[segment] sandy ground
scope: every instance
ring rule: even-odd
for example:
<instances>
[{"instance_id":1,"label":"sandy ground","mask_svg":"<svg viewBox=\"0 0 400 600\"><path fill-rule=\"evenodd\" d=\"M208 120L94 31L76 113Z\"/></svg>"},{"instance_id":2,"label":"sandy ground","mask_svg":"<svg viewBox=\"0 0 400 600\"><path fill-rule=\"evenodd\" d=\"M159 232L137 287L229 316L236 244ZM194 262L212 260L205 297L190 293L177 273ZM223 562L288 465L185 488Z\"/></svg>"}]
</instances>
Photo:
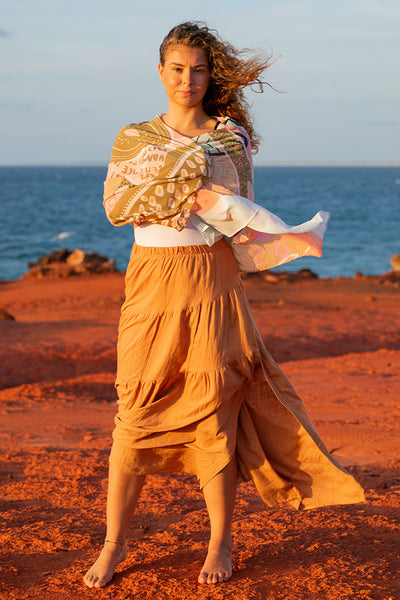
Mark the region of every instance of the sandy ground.
<instances>
[{"instance_id":1,"label":"sandy ground","mask_svg":"<svg viewBox=\"0 0 400 600\"><path fill-rule=\"evenodd\" d=\"M130 533L130 554L105 590L90 590L82 584L82 575L95 557L103 539L108 456L115 405L114 379L116 330L123 293L123 274L52 281L20 281L0 284L0 305L14 315L17 320L0 320L0 394L1 528L0 599L82 599L96 597L121 599L246 599L307 600L371 599L400 600L400 403L400 287L375 278L271 283L250 277L245 283L258 325L268 348L297 388L330 451L353 472L366 490L367 503L346 507L332 507L301 513L285 507L266 509L251 484L240 484L234 520L234 574L231 581L213 587L195 583L206 551L208 523L203 500L194 477L177 475L151 476L145 488Z\"/></svg>"}]
</instances>

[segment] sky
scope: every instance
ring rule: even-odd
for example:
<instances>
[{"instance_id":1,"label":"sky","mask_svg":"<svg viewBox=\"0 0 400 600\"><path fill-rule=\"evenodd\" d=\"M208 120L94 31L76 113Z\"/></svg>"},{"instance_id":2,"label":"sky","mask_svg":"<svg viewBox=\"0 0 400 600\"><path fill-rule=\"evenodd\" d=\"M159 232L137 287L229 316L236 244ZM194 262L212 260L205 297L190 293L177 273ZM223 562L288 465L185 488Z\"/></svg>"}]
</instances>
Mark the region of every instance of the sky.
<instances>
[{"instance_id":1,"label":"sky","mask_svg":"<svg viewBox=\"0 0 400 600\"><path fill-rule=\"evenodd\" d=\"M104 165L108 162L114 138L123 125L151 119L156 114L167 111L167 99L157 74L158 48L163 38L175 24L189 20L205 21L236 47L253 49L279 58L266 72L265 79L282 93L267 88L263 94L248 93L257 127L263 139L254 164L400 163L400 2L396 0L204 0L171 0L164 2L157 0L5 0L2 5L0 31L0 165Z\"/></svg>"}]
</instances>

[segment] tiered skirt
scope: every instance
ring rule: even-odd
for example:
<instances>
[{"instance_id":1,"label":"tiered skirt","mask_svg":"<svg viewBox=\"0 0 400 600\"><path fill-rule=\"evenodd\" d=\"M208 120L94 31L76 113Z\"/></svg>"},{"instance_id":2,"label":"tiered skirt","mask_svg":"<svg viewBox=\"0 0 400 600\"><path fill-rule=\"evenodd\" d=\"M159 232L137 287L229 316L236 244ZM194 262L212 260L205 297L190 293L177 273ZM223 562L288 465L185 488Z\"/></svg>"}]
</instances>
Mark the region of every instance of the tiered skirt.
<instances>
[{"instance_id":1,"label":"tiered skirt","mask_svg":"<svg viewBox=\"0 0 400 600\"><path fill-rule=\"evenodd\" d=\"M209 247L204 245L157 248L134 245L126 275L126 298L122 308L119 328L117 377L118 405L110 462L119 471L134 474L185 472L195 474L202 488L233 459L237 461L239 477L243 481L252 480L265 503L270 506L285 501L299 509L335 504L361 502L364 498L362 490L356 481L327 451L295 390L266 350L256 327L231 248L224 239Z\"/></svg>"}]
</instances>

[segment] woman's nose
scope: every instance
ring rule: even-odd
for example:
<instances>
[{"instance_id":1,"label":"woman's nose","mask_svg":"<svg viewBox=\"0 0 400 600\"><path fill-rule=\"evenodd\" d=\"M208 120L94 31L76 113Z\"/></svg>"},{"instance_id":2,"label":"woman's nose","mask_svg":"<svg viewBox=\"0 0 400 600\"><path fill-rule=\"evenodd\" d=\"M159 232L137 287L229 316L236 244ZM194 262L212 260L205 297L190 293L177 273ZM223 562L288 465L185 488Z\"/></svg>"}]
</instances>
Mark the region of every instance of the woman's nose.
<instances>
[{"instance_id":1,"label":"woman's nose","mask_svg":"<svg viewBox=\"0 0 400 600\"><path fill-rule=\"evenodd\" d=\"M193 83L193 71L190 69L186 69L184 72L184 83L190 84Z\"/></svg>"}]
</instances>

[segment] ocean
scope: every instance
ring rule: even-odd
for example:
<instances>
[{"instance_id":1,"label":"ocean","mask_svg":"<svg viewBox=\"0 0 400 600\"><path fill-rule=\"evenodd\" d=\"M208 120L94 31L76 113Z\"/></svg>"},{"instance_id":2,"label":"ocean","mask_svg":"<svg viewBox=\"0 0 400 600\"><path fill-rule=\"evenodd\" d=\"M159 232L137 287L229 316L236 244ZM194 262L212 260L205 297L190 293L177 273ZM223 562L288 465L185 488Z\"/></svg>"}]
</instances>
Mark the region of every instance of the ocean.
<instances>
[{"instance_id":1,"label":"ocean","mask_svg":"<svg viewBox=\"0 0 400 600\"><path fill-rule=\"evenodd\" d=\"M400 167L270 167L255 167L255 201L280 216L288 223L293 225L309 219L319 210L330 211L331 217L325 237L322 258L304 258L282 266L283 270L294 271L308 267L322 278L342 276L353 277L356 271L366 274L380 274L390 270L390 259L393 254L400 254ZM50 167L0 167L0 205L3 209L0 224L0 280L12 280L20 278L28 269L28 262L59 248L78 248L99 253L116 260L118 268L122 270L126 268L133 239L133 231L131 225L115 228L107 221L102 205L103 180L106 174L106 167Z\"/></svg>"}]
</instances>

